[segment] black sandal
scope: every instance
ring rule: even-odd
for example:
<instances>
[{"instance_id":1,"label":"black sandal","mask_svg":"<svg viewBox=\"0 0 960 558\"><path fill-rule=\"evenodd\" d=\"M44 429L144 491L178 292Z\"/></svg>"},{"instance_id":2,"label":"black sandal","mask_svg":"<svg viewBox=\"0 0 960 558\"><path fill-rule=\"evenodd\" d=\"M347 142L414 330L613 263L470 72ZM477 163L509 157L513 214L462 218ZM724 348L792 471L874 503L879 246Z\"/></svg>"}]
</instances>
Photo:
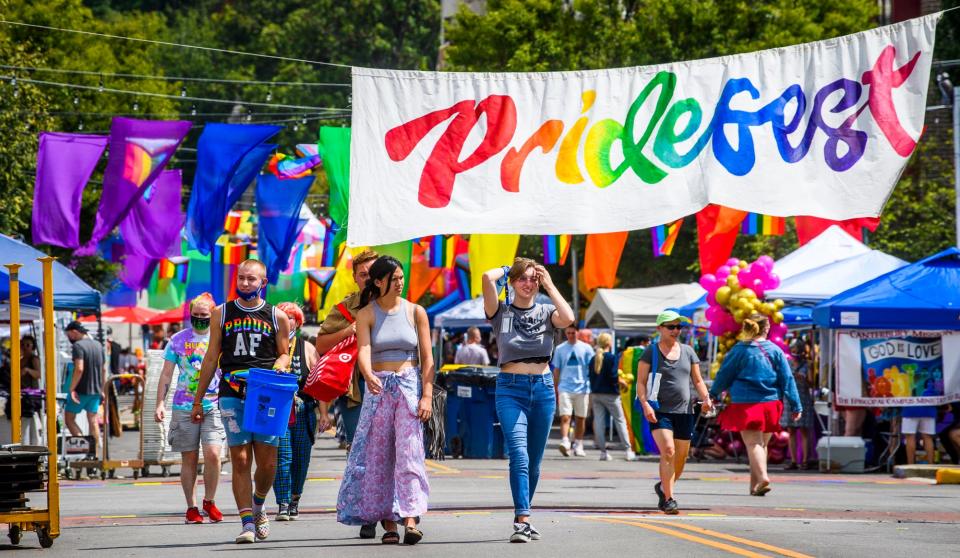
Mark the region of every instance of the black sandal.
<instances>
[{"instance_id":1,"label":"black sandal","mask_svg":"<svg viewBox=\"0 0 960 558\"><path fill-rule=\"evenodd\" d=\"M395 531L388 531L382 536L381 540L382 544L387 545L392 545L399 544L400 540L399 533Z\"/></svg>"},{"instance_id":2,"label":"black sandal","mask_svg":"<svg viewBox=\"0 0 960 558\"><path fill-rule=\"evenodd\" d=\"M423 537L423 533L418 529L414 527L406 527L403 542L406 545L414 545L418 543Z\"/></svg>"}]
</instances>

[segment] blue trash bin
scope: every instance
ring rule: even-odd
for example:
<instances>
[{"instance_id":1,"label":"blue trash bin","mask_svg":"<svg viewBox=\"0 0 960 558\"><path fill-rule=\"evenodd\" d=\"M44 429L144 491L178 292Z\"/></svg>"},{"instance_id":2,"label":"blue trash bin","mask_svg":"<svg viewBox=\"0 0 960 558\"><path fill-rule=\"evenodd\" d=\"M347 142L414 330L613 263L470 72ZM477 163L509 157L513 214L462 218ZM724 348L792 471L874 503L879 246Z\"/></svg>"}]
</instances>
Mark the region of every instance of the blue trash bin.
<instances>
[{"instance_id":1,"label":"blue trash bin","mask_svg":"<svg viewBox=\"0 0 960 558\"><path fill-rule=\"evenodd\" d=\"M270 436L283 436L287 430L294 396L298 388L297 375L258 368L248 370L243 420L243 430L250 432Z\"/></svg>"},{"instance_id":2,"label":"blue trash bin","mask_svg":"<svg viewBox=\"0 0 960 558\"><path fill-rule=\"evenodd\" d=\"M499 369L494 367L468 366L454 369L444 374L445 386L448 392L445 425L447 434L446 447L447 453L457 457L488 459L505 457L503 434L497 416L495 402L496 379Z\"/></svg>"}]
</instances>

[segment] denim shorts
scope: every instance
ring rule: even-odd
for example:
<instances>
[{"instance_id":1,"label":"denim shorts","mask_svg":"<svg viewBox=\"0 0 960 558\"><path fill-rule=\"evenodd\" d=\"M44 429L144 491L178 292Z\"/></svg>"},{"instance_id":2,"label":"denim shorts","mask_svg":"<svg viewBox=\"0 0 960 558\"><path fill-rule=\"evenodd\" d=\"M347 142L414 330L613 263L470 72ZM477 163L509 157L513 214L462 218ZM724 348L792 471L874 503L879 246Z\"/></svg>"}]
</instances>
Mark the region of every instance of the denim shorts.
<instances>
[{"instance_id":1,"label":"denim shorts","mask_svg":"<svg viewBox=\"0 0 960 558\"><path fill-rule=\"evenodd\" d=\"M655 411L657 423L650 423L650 430L663 429L672 431L674 439L679 440L691 440L694 429L695 415L688 413L663 413L658 410Z\"/></svg>"},{"instance_id":2,"label":"denim shorts","mask_svg":"<svg viewBox=\"0 0 960 558\"><path fill-rule=\"evenodd\" d=\"M243 422L244 400L238 398L221 396L219 400L220 413L224 428L228 447L240 446L256 442L278 447L280 441L280 436L268 436L243 430Z\"/></svg>"}]
</instances>

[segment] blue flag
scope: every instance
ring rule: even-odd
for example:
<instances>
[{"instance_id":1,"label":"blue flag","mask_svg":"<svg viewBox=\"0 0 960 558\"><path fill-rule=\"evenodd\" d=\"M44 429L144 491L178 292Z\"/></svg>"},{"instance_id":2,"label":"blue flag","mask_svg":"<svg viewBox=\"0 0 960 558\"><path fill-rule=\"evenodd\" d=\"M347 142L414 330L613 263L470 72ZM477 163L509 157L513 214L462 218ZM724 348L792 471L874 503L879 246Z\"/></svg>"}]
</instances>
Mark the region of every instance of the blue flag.
<instances>
[{"instance_id":1,"label":"blue flag","mask_svg":"<svg viewBox=\"0 0 960 558\"><path fill-rule=\"evenodd\" d=\"M205 126L197 147L197 167L188 207L186 223L187 238L190 246L205 255L211 252L224 227L224 222L230 209L241 196L276 146L263 143L281 130L282 126L210 123Z\"/></svg>"},{"instance_id":2,"label":"blue flag","mask_svg":"<svg viewBox=\"0 0 960 558\"><path fill-rule=\"evenodd\" d=\"M258 212L259 234L257 249L260 260L266 265L268 282L274 285L282 271L286 268L294 244L300 230L306 222L299 219L301 207L314 180L313 176L282 180L271 174L263 174L258 177L256 193L256 203Z\"/></svg>"}]
</instances>

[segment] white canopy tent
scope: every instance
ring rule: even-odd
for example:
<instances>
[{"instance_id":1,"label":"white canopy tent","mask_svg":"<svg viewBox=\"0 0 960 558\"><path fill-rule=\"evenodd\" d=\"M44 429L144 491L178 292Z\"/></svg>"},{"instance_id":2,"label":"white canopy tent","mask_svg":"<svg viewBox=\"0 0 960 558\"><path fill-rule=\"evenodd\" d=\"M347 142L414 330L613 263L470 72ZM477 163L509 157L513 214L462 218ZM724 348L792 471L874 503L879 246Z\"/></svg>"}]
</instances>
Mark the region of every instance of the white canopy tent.
<instances>
[{"instance_id":1,"label":"white canopy tent","mask_svg":"<svg viewBox=\"0 0 960 558\"><path fill-rule=\"evenodd\" d=\"M647 288L623 289L598 289L596 294L586 313L586 322L587 326L602 323L618 331L649 331L654 329L657 315L666 308L677 308L691 303L706 294L704 290L698 283L683 283Z\"/></svg>"},{"instance_id":2,"label":"white canopy tent","mask_svg":"<svg viewBox=\"0 0 960 558\"><path fill-rule=\"evenodd\" d=\"M767 298L782 299L789 304L808 304L820 302L852 288L907 265L905 261L877 250L869 250L865 253L834 262L796 274L782 281L778 288L765 294Z\"/></svg>"},{"instance_id":3,"label":"white canopy tent","mask_svg":"<svg viewBox=\"0 0 960 558\"><path fill-rule=\"evenodd\" d=\"M807 271L840 261L869 253L872 250L838 226L833 225L806 244L775 262L774 272L778 274L782 281Z\"/></svg>"}]
</instances>

